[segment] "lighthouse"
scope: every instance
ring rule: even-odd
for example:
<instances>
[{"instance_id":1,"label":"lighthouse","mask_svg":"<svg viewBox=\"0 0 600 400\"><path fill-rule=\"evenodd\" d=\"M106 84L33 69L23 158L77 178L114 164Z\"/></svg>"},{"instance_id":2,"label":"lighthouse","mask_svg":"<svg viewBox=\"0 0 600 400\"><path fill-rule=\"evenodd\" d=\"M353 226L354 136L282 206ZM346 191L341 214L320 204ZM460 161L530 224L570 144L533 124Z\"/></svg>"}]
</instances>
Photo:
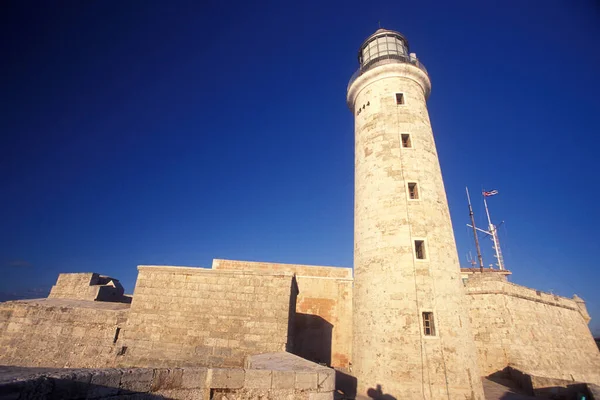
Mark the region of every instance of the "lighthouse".
<instances>
[{"instance_id":1,"label":"lighthouse","mask_svg":"<svg viewBox=\"0 0 600 400\"><path fill-rule=\"evenodd\" d=\"M355 118L354 290L353 295L353 339L352 372L358 380L358 395L374 398L389 395L399 399L483 399L483 392L469 320L458 258L444 185L426 102L431 91L430 77L424 66L410 50L407 39L397 31L379 29L365 40L358 52L359 68L350 80L347 91L347 103Z\"/></svg>"}]
</instances>

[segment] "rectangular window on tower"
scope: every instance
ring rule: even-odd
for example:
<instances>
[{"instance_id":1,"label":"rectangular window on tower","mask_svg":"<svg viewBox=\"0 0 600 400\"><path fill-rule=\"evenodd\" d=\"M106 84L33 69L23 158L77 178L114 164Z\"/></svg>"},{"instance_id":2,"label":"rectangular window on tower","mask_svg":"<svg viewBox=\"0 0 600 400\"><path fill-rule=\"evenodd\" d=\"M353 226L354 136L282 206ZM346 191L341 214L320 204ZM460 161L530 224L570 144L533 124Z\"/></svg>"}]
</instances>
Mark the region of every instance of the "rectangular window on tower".
<instances>
[{"instance_id":1,"label":"rectangular window on tower","mask_svg":"<svg viewBox=\"0 0 600 400\"><path fill-rule=\"evenodd\" d=\"M415 255L418 260L424 260L426 259L426 255L425 244L424 240L416 240L414 241L415 251Z\"/></svg>"},{"instance_id":2,"label":"rectangular window on tower","mask_svg":"<svg viewBox=\"0 0 600 400\"><path fill-rule=\"evenodd\" d=\"M410 134L401 134L401 140L403 149L404 148L412 148L412 144L410 136Z\"/></svg>"},{"instance_id":3,"label":"rectangular window on tower","mask_svg":"<svg viewBox=\"0 0 600 400\"><path fill-rule=\"evenodd\" d=\"M429 336L435 336L435 327L433 315L433 312L424 312L422 313L423 325L424 335Z\"/></svg>"},{"instance_id":4,"label":"rectangular window on tower","mask_svg":"<svg viewBox=\"0 0 600 400\"><path fill-rule=\"evenodd\" d=\"M415 182L409 182L408 185L408 189L409 199L413 200L417 200L419 199L419 195L418 184Z\"/></svg>"},{"instance_id":5,"label":"rectangular window on tower","mask_svg":"<svg viewBox=\"0 0 600 400\"><path fill-rule=\"evenodd\" d=\"M396 104L399 105L404 105L405 103L404 98L404 94L402 93L396 93Z\"/></svg>"}]
</instances>

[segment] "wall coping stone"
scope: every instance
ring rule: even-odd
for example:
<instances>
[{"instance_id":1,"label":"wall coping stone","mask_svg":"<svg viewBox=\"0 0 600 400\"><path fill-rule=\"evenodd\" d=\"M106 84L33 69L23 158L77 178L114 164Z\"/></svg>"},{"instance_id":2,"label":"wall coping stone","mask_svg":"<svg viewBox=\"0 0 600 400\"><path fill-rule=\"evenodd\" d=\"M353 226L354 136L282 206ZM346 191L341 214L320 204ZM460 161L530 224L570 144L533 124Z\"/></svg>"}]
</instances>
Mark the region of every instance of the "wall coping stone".
<instances>
[{"instance_id":1,"label":"wall coping stone","mask_svg":"<svg viewBox=\"0 0 600 400\"><path fill-rule=\"evenodd\" d=\"M106 311L128 311L131 305L130 303L106 302L102 302L89 300L85 300L61 298L42 298L38 299L13 300L13 301L0 302L0 306L17 305L48 307L75 308L88 308Z\"/></svg>"},{"instance_id":2,"label":"wall coping stone","mask_svg":"<svg viewBox=\"0 0 600 400\"><path fill-rule=\"evenodd\" d=\"M159 272L195 274L208 274L231 275L269 276L279 276L292 277L295 275L291 272L279 271L275 271L271 272L267 271L227 270L218 270L200 267L170 266L148 265L140 265L137 267L138 271Z\"/></svg>"},{"instance_id":3,"label":"wall coping stone","mask_svg":"<svg viewBox=\"0 0 600 400\"><path fill-rule=\"evenodd\" d=\"M239 267L239 271L247 271L249 268L255 271L286 271L296 273L297 276L316 278L342 279L353 280L353 269L350 267L326 266L314 265L264 262L222 259L213 259L212 270L231 270L235 267Z\"/></svg>"}]
</instances>

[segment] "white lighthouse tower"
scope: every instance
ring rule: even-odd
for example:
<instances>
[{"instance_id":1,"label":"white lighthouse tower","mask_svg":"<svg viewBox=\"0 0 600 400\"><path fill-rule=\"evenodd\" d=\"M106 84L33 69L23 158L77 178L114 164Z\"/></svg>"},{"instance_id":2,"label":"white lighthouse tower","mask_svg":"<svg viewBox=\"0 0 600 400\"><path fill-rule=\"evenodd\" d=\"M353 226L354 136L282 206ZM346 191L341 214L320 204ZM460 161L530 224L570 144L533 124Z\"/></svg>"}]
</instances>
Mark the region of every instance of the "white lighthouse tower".
<instances>
[{"instance_id":1,"label":"white lighthouse tower","mask_svg":"<svg viewBox=\"0 0 600 400\"><path fill-rule=\"evenodd\" d=\"M358 380L358 394L374 398L390 395L398 399L484 399L460 273L460 269L444 186L426 103L431 89L430 79L425 68L409 50L407 39L397 32L380 28L362 44L358 56L360 67L348 85L347 102L355 118L355 226L352 371Z\"/></svg>"}]
</instances>

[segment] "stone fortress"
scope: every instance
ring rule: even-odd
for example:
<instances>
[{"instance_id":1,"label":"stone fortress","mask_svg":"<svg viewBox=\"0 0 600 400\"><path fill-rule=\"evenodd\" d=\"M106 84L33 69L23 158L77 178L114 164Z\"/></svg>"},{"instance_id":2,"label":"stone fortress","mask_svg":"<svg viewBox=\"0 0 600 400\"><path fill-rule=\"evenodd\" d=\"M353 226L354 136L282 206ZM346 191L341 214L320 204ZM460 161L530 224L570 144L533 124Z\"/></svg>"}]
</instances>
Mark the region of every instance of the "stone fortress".
<instances>
[{"instance_id":1,"label":"stone fortress","mask_svg":"<svg viewBox=\"0 0 600 400\"><path fill-rule=\"evenodd\" d=\"M335 389L346 398L447 399L484 399L481 377L501 373L509 374L531 393L570 388L581 383L600 384L600 354L588 327L589 318L584 301L575 295L571 300L507 282L508 271L461 269L459 264L446 196L426 103L431 87L428 73L400 33L380 28L359 47L359 69L348 85L347 103L355 118L355 235L354 268L297 265L215 259L211 269L168 266L140 266L133 295L128 297L117 279L93 273L61 274L47 299L13 301L0 304L0 364L9 366L71 369L23 381L10 381L5 393L45 392L59 398L119 398L142 393L151 398L246 399L333 399ZM78 382L75 392L64 382Z\"/></svg>"}]
</instances>

